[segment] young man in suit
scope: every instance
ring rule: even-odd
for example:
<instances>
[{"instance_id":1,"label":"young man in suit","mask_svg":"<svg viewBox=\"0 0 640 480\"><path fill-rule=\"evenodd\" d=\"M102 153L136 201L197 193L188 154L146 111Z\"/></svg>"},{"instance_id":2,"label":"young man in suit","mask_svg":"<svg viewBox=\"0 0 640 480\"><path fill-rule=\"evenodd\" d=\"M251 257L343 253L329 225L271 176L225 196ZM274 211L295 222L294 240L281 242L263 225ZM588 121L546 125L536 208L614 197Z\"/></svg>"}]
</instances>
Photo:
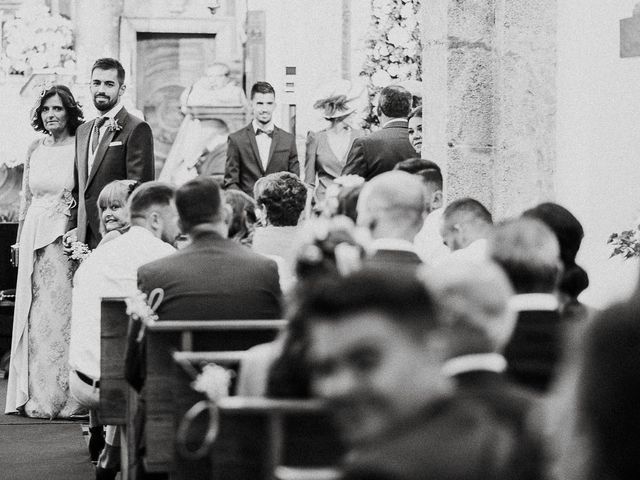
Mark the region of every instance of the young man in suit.
<instances>
[{"instance_id":1,"label":"young man in suit","mask_svg":"<svg viewBox=\"0 0 640 480\"><path fill-rule=\"evenodd\" d=\"M254 118L250 124L236 132L229 135L225 170L224 187L238 189L253 197L253 187L257 179L271 173L286 171L299 175L299 165L294 135L274 126L272 117L276 106L275 99L275 90L268 82L257 82L251 89L251 102Z\"/></svg>"},{"instance_id":2,"label":"young man in suit","mask_svg":"<svg viewBox=\"0 0 640 480\"><path fill-rule=\"evenodd\" d=\"M76 133L75 186L72 193L77 203L72 212L72 229L65 236L65 243L68 244L76 239L87 244L92 249L96 247L101 239L99 214L97 204L98 197L103 187L114 180L130 179L144 182L154 179L154 152L152 132L150 126L142 120L128 113L120 101L126 89L124 69L118 60L111 58L100 58L92 66L90 89L94 105L100 113L99 117L80 126Z\"/></svg>"},{"instance_id":3,"label":"young man in suit","mask_svg":"<svg viewBox=\"0 0 640 480\"><path fill-rule=\"evenodd\" d=\"M441 370L446 351L438 310L431 295L419 279L403 270L389 269L385 271L363 269L344 277L328 277L301 293L300 314L305 320L309 343L308 355L313 393L326 400L350 451L346 458L344 478L348 480L378 479L413 480L432 478L464 479L517 478L509 475L517 445L510 429L506 428L484 407L472 400L456 398L451 380L444 377Z\"/></svg>"},{"instance_id":4,"label":"young man in suit","mask_svg":"<svg viewBox=\"0 0 640 480\"><path fill-rule=\"evenodd\" d=\"M372 253L364 263L370 267L406 267L416 269L422 262L414 247L413 240L422 227L425 215L426 191L421 181L417 176L401 171L391 171L383 173L365 184L359 197L357 208L357 224L369 231L372 241L370 245Z\"/></svg>"},{"instance_id":5,"label":"young man in suit","mask_svg":"<svg viewBox=\"0 0 640 480\"><path fill-rule=\"evenodd\" d=\"M380 121L381 129L369 135L354 140L341 175L354 174L364 177L367 181L375 176L387 171L392 170L397 163L403 160L415 157L416 153L409 140L407 126L407 117L411 110L412 97L410 92L399 86L388 86L381 91L377 112Z\"/></svg>"},{"instance_id":6,"label":"young man in suit","mask_svg":"<svg viewBox=\"0 0 640 480\"><path fill-rule=\"evenodd\" d=\"M488 255L504 269L511 282L516 295L510 299L510 307L517 312L517 320L513 335L503 351L508 363L507 374L515 381L524 386L544 393L548 391L555 378L566 347L566 326L561 317L557 289L561 271L560 249L555 234L539 220L528 218L520 218L499 224L495 229L488 243Z\"/></svg>"}]
</instances>

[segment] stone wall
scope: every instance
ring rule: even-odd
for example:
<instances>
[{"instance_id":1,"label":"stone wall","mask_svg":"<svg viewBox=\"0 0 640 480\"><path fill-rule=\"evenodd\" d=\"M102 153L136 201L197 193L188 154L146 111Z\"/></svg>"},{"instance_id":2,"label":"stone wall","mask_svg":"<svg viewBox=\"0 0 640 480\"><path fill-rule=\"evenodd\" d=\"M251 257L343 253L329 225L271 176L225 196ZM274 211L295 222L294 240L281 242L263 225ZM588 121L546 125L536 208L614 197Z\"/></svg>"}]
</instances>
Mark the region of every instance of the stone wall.
<instances>
[{"instance_id":1,"label":"stone wall","mask_svg":"<svg viewBox=\"0 0 640 480\"><path fill-rule=\"evenodd\" d=\"M555 42L556 20L555 0L491 0L482 2L475 0L436 0L425 3L423 8L424 42L423 65L424 131L423 156L439 163L446 172L447 195L449 199L471 196L485 203L498 218L514 214L538 201L553 197L552 179L555 161L555 93L556 55Z\"/></svg>"}]
</instances>

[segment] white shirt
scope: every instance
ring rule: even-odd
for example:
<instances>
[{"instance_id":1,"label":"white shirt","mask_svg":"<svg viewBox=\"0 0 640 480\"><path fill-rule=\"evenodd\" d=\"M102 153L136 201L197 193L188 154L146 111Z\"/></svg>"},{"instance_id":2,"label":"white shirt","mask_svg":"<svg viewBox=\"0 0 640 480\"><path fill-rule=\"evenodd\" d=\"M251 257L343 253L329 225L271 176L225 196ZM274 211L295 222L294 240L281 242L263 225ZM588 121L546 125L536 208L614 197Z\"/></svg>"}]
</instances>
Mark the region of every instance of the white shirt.
<instances>
[{"instance_id":1,"label":"white shirt","mask_svg":"<svg viewBox=\"0 0 640 480\"><path fill-rule=\"evenodd\" d=\"M174 248L156 237L143 227L132 226L128 232L98 247L82 262L75 275L72 296L72 313L69 354L69 364L72 369L80 371L95 380L100 379L100 306L102 297L124 297L133 295L137 290L137 271L140 266L175 252Z\"/></svg>"},{"instance_id":2,"label":"white shirt","mask_svg":"<svg viewBox=\"0 0 640 480\"><path fill-rule=\"evenodd\" d=\"M98 149L97 146L95 150L96 151L92 151L92 142L94 129L92 129L89 139L89 148L88 157L87 174L90 175L95 158L96 153ZM110 110L108 112L100 116L112 119L118 114L123 107L121 103L118 103ZM105 122L99 130L98 143L98 147L103 137L107 130L109 122Z\"/></svg>"},{"instance_id":3,"label":"white shirt","mask_svg":"<svg viewBox=\"0 0 640 480\"><path fill-rule=\"evenodd\" d=\"M417 253L414 244L406 240L393 238L380 238L372 241L369 247L371 252L375 252L379 250L385 250L406 251L418 254Z\"/></svg>"},{"instance_id":4,"label":"white shirt","mask_svg":"<svg viewBox=\"0 0 640 480\"><path fill-rule=\"evenodd\" d=\"M444 243L440 232L442 223L443 208L438 208L428 214L420 231L416 236L414 240L414 245L418 254L426 264L434 264L445 259L451 253L449 249Z\"/></svg>"},{"instance_id":5,"label":"white shirt","mask_svg":"<svg viewBox=\"0 0 640 480\"><path fill-rule=\"evenodd\" d=\"M269 159L270 148L272 142L272 138L265 134L261 133L259 135L255 135L256 141L258 148L261 162L264 170L266 171ZM269 131L269 130L273 131L274 127L273 121L264 126L259 125L257 121L253 119L252 125L255 133L258 129Z\"/></svg>"},{"instance_id":6,"label":"white shirt","mask_svg":"<svg viewBox=\"0 0 640 480\"><path fill-rule=\"evenodd\" d=\"M452 377L466 372L479 370L500 373L505 371L507 366L507 361L503 356L497 353L483 353L481 354L473 354L463 355L449 359L444 364L442 368L442 373L447 377Z\"/></svg>"},{"instance_id":7,"label":"white shirt","mask_svg":"<svg viewBox=\"0 0 640 480\"><path fill-rule=\"evenodd\" d=\"M487 248L487 240L483 238L474 241L464 248L451 252L448 258L455 260L462 259L477 262L483 262L488 259Z\"/></svg>"},{"instance_id":8,"label":"white shirt","mask_svg":"<svg viewBox=\"0 0 640 480\"><path fill-rule=\"evenodd\" d=\"M509 308L516 312L527 311L554 311L560 309L560 304L558 299L555 295L546 293L531 293L529 294L519 294L515 295L509 299Z\"/></svg>"}]
</instances>

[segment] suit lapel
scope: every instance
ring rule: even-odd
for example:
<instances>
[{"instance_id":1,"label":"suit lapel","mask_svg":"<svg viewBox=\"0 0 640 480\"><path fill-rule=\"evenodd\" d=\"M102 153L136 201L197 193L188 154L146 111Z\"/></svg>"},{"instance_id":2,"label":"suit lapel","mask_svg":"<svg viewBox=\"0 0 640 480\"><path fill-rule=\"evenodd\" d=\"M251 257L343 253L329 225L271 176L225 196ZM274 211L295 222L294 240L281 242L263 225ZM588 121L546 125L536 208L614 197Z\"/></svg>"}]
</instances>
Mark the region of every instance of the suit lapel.
<instances>
[{"instance_id":1,"label":"suit lapel","mask_svg":"<svg viewBox=\"0 0 640 480\"><path fill-rule=\"evenodd\" d=\"M271 144L270 147L268 159L267 166L266 170L268 171L273 155L273 154L276 149L277 143L280 139L281 137L280 133L280 129L274 126L274 127Z\"/></svg>"},{"instance_id":2,"label":"suit lapel","mask_svg":"<svg viewBox=\"0 0 640 480\"><path fill-rule=\"evenodd\" d=\"M87 180L87 187L89 186L103 160L109 145L117 132L108 128L107 131L101 139L94 159L91 171ZM124 107L123 107L115 117L120 127L123 128L127 117L127 112Z\"/></svg>"},{"instance_id":3,"label":"suit lapel","mask_svg":"<svg viewBox=\"0 0 640 480\"><path fill-rule=\"evenodd\" d=\"M77 133L78 137L77 164L79 181L81 186L86 184L88 173L88 155L89 141L95 120L91 122L91 127L87 129L88 128L79 129Z\"/></svg>"},{"instance_id":4,"label":"suit lapel","mask_svg":"<svg viewBox=\"0 0 640 480\"><path fill-rule=\"evenodd\" d=\"M265 173L260 156L255 136L255 133L253 129L253 125L251 122L246 129L246 133L253 152L254 156L263 176Z\"/></svg>"}]
</instances>

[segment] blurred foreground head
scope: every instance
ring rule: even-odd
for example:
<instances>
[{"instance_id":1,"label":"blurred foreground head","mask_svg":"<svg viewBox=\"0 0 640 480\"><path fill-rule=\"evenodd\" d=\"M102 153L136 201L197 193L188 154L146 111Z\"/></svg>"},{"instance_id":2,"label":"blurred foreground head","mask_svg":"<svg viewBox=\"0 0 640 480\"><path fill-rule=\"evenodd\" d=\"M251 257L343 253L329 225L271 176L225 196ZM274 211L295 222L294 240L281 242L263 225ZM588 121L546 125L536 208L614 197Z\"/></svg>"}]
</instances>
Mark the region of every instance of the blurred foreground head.
<instances>
[{"instance_id":1,"label":"blurred foreground head","mask_svg":"<svg viewBox=\"0 0 640 480\"><path fill-rule=\"evenodd\" d=\"M317 395L329 401L346 440L353 444L378 438L389 429L417 413L447 387L440 372L444 356L443 344L437 329L438 324L434 302L422 282L404 272L360 270L344 277L328 276L303 294L300 303L300 313L306 320L309 339L309 360L312 373L312 387Z\"/></svg>"},{"instance_id":2,"label":"blurred foreground head","mask_svg":"<svg viewBox=\"0 0 640 480\"><path fill-rule=\"evenodd\" d=\"M548 227L538 220L526 218L520 218L501 223L495 227L488 245L489 256L504 269L510 280L514 289L517 294L536 293L555 293L561 271L560 250L556 237Z\"/></svg>"},{"instance_id":3,"label":"blurred foreground head","mask_svg":"<svg viewBox=\"0 0 640 480\"><path fill-rule=\"evenodd\" d=\"M430 290L433 294L440 309L440 315L447 334L449 347L449 357L479 353L500 352L509 339L515 326L516 315L508 306L509 300L513 294L513 290L507 277L502 269L491 261L478 262L462 258L452 258L432 268L425 268L421 274Z\"/></svg>"}]
</instances>

